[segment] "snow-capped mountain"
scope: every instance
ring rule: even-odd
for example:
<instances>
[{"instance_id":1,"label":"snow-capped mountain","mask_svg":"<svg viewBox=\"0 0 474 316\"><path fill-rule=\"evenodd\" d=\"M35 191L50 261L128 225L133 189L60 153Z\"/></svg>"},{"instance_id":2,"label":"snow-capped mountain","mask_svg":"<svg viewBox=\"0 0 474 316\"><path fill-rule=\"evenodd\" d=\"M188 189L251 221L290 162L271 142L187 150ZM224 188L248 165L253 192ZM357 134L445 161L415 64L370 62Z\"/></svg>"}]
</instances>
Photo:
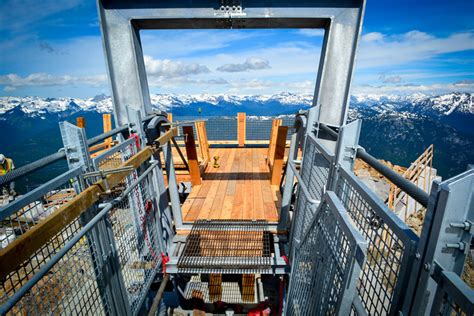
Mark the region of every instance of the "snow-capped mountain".
<instances>
[{"instance_id":1,"label":"snow-capped mountain","mask_svg":"<svg viewBox=\"0 0 474 316\"><path fill-rule=\"evenodd\" d=\"M467 93L452 93L433 97L421 94L415 94L406 96L388 95L355 95L351 97L351 108L356 110L369 108L378 113L397 112L404 115L408 113L412 115L427 115L431 114L444 115L450 115L454 113L474 114L474 95ZM229 108L230 106L247 108L251 111L252 106L259 107L267 105L278 106L282 108L284 115L288 108L299 107L309 107L312 103L312 95L306 94L296 94L285 92L273 95L253 95L247 96L223 94L219 95L204 94L196 95L151 94L151 101L154 109L167 110L197 106L210 105L224 108L221 112L225 112L225 107ZM9 97L0 97L0 115L18 107L23 113L31 115L40 115L48 112L52 113L86 111L91 111L103 113L112 111L112 101L110 97L101 95L86 99L74 98ZM215 114L225 114L223 113L211 113ZM260 113L252 113L257 115Z\"/></svg>"},{"instance_id":2,"label":"snow-capped mountain","mask_svg":"<svg viewBox=\"0 0 474 316\"><path fill-rule=\"evenodd\" d=\"M464 170L468 164L474 162L474 134L473 124L474 120L473 95L468 93L452 93L438 96L415 94L407 96L381 95L353 95L350 101L349 120L362 119L362 126L360 144L377 157L401 165L408 166L430 143L435 145L435 166L443 177L454 175ZM99 95L88 99L74 98L4 97L0 97L0 131L7 131L0 134L0 151L14 158L17 165L22 165L50 154L62 146L58 122L66 120L74 122L77 116L85 116L87 136L91 137L102 132L102 119L100 113L112 112L112 101L109 96ZM163 110L171 110L175 118L186 116L235 116L237 112L246 112L250 121L256 116L269 118L282 115L287 116L312 106L312 96L286 92L273 95L250 95L246 96L225 94L217 95L204 94L194 95L152 94L151 101L153 108Z\"/></svg>"},{"instance_id":3,"label":"snow-capped mountain","mask_svg":"<svg viewBox=\"0 0 474 316\"><path fill-rule=\"evenodd\" d=\"M417 114L425 114L429 113L443 115L449 115L455 112L466 114L474 114L474 95L469 93L453 93L437 96L429 96L418 93L406 96L392 95L356 95L351 97L351 103L357 108L362 106L367 107L376 106L375 110L381 110L406 111Z\"/></svg>"}]
</instances>

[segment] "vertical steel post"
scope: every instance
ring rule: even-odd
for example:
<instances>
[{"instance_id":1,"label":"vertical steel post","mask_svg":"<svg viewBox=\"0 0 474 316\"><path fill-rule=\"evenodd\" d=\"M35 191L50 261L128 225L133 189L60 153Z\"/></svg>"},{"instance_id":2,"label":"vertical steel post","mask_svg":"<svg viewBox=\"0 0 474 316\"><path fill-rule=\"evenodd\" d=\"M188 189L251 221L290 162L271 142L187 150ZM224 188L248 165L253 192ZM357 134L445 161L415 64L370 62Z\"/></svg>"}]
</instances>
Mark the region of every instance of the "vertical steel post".
<instances>
[{"instance_id":1,"label":"vertical steel post","mask_svg":"<svg viewBox=\"0 0 474 316\"><path fill-rule=\"evenodd\" d=\"M285 179L282 199L280 216L278 226L278 230L285 230L288 228L289 212L291 203L291 199L293 192L294 178L294 174L289 162L297 158L298 148L297 143L297 135L295 132L291 137L290 147L288 155L288 161L286 167Z\"/></svg>"},{"instance_id":2,"label":"vertical steel post","mask_svg":"<svg viewBox=\"0 0 474 316\"><path fill-rule=\"evenodd\" d=\"M414 267L411 279L415 280L408 287L413 291L407 293L404 310L408 310L410 304L409 313L418 315L423 314L427 315L431 309L436 289L436 283L431 277L435 261L446 270L454 272L459 275L462 273L464 263L474 231L473 225L474 221L474 200L473 196L474 180L474 170L469 170L461 174L438 184L434 182L430 196L424 224L418 247L418 251L420 258L418 265ZM407 296L411 294L413 299Z\"/></svg>"},{"instance_id":3,"label":"vertical steel post","mask_svg":"<svg viewBox=\"0 0 474 316\"><path fill-rule=\"evenodd\" d=\"M109 237L104 221L99 221L90 231L87 235L87 240L94 267L94 272L103 304L113 314L127 315L127 311L126 296L124 299L124 284L119 272L117 265L114 261L117 261L115 243ZM92 162L89 154L86 134L84 129L67 122L61 122L60 127L63 143L66 153L68 165L70 169L78 167L82 167L84 171L93 171ZM80 214L80 221L83 228L98 212L97 206L92 206ZM77 186L77 192L84 188ZM80 186L84 186L83 182Z\"/></svg>"},{"instance_id":4,"label":"vertical steel post","mask_svg":"<svg viewBox=\"0 0 474 316\"><path fill-rule=\"evenodd\" d=\"M172 154L172 150L171 145L168 143L163 146L164 157L165 163L165 167L168 180L168 188L170 196L171 208L175 224L176 229L182 228L183 222L181 209L178 188Z\"/></svg>"},{"instance_id":5,"label":"vertical steel post","mask_svg":"<svg viewBox=\"0 0 474 316\"><path fill-rule=\"evenodd\" d=\"M331 167L328 177L328 184L327 186L328 190L335 190L337 184L337 180L338 176L337 170L339 167L343 167L347 170L352 170L356 157L356 153L360 134L361 126L361 120L356 120L340 128L336 146L335 160Z\"/></svg>"},{"instance_id":6,"label":"vertical steel post","mask_svg":"<svg viewBox=\"0 0 474 316\"><path fill-rule=\"evenodd\" d=\"M165 184L164 175L162 167L163 165L159 152L158 152L153 155L153 160L158 162L157 166L152 172L152 182L158 195L157 198L157 203L160 214L161 221L160 222L161 226L163 229L163 234L161 237L164 242L166 250L170 249L174 235L173 224L173 219L172 210L170 210L168 194L168 191Z\"/></svg>"}]
</instances>

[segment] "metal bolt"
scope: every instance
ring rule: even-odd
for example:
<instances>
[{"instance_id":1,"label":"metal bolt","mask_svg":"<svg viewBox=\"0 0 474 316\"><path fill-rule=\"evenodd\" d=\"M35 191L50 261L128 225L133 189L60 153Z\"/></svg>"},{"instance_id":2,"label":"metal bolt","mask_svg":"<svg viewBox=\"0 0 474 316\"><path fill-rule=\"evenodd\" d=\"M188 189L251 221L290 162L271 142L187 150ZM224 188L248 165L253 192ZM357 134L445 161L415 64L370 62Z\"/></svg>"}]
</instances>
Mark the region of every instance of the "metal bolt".
<instances>
[{"instance_id":1,"label":"metal bolt","mask_svg":"<svg viewBox=\"0 0 474 316\"><path fill-rule=\"evenodd\" d=\"M456 222L450 223L450 227L455 228L460 228L466 231L468 231L470 230L471 224L469 222L465 221L466 222Z\"/></svg>"},{"instance_id":2,"label":"metal bolt","mask_svg":"<svg viewBox=\"0 0 474 316\"><path fill-rule=\"evenodd\" d=\"M431 266L429 263L425 263L424 265L424 269L427 271L429 271Z\"/></svg>"},{"instance_id":3,"label":"metal bolt","mask_svg":"<svg viewBox=\"0 0 474 316\"><path fill-rule=\"evenodd\" d=\"M464 251L465 249L465 244L464 242L461 242L457 243L448 243L446 244L446 248L459 249L460 251Z\"/></svg>"},{"instance_id":4,"label":"metal bolt","mask_svg":"<svg viewBox=\"0 0 474 316\"><path fill-rule=\"evenodd\" d=\"M415 255L415 257L418 261L421 257L420 252L419 254L418 251Z\"/></svg>"}]
</instances>

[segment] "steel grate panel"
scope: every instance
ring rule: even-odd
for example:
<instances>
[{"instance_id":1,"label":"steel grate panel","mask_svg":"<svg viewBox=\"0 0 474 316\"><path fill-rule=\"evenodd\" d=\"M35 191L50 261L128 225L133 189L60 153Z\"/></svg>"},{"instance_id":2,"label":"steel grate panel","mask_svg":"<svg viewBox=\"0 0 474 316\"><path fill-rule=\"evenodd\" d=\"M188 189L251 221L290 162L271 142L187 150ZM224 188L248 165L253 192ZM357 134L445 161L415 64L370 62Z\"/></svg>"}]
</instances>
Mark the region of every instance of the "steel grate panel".
<instances>
[{"instance_id":1,"label":"steel grate panel","mask_svg":"<svg viewBox=\"0 0 474 316\"><path fill-rule=\"evenodd\" d=\"M358 192L359 188L356 188L343 174L339 179L336 188L336 193L340 198L347 210L356 227L368 241L367 261L360 276L358 290L362 304L371 315L384 315L389 313L394 303L395 295L395 290L400 277L400 272L403 265L403 258L406 251L406 246L397 234L392 230L390 225L384 222L380 216L381 210L375 208Z\"/></svg>"},{"instance_id":2,"label":"steel grate panel","mask_svg":"<svg viewBox=\"0 0 474 316\"><path fill-rule=\"evenodd\" d=\"M343 228L344 224L327 202L323 201L322 205L312 216L312 224L300 243L296 256L292 264L292 276L290 282L286 315L336 315L345 291L350 274L355 264L356 256L357 241L348 230Z\"/></svg>"},{"instance_id":3,"label":"steel grate panel","mask_svg":"<svg viewBox=\"0 0 474 316\"><path fill-rule=\"evenodd\" d=\"M178 273L239 273L235 270L243 271L247 273L264 273L271 269L271 251L270 234L267 222L262 220L253 221L243 220L198 220L193 225L191 232L187 237L185 246L178 260Z\"/></svg>"},{"instance_id":4,"label":"steel grate panel","mask_svg":"<svg viewBox=\"0 0 474 316\"><path fill-rule=\"evenodd\" d=\"M301 171L301 177L303 181L307 186L312 198L319 200L321 199L325 188L327 185L330 166L331 164L318 149L313 138L308 137L308 139L305 146ZM294 227L295 229L294 237L299 240L301 239L303 232L307 230L316 208L310 204L301 189L299 190L297 199L295 223Z\"/></svg>"}]
</instances>

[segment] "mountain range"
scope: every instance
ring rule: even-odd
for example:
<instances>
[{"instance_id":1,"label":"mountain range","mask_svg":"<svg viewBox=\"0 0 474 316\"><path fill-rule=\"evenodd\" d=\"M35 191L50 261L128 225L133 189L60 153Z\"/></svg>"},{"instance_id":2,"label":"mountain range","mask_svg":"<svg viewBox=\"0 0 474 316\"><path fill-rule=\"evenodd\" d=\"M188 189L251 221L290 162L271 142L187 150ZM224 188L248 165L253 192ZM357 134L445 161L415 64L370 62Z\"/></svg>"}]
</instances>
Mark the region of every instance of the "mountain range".
<instances>
[{"instance_id":1,"label":"mountain range","mask_svg":"<svg viewBox=\"0 0 474 316\"><path fill-rule=\"evenodd\" d=\"M353 95L350 101L349 120L363 119L360 144L376 157L401 165L407 166L433 142L435 146L435 158L434 165L443 177L449 177L465 170L467 163L474 163L474 106L474 95L467 93L452 93L444 95L432 96L417 94L404 96L392 95ZM0 133L0 152L14 158L17 166L36 160L62 147L58 124L62 120L74 121L77 116L85 116L88 138L102 132L101 113L112 112L112 99L102 94L88 99L74 98L0 97L0 130L7 133ZM296 94L285 92L273 95L258 95L246 96L222 94L218 95L203 94L193 95L152 94L151 99L153 108L172 112L174 117L185 116L207 116L234 116L238 112L245 112L250 116L263 116L290 115L311 106L313 97L308 94ZM66 167L60 163L42 172L60 173ZM27 185L33 186L44 176L40 174L29 177Z\"/></svg>"}]
</instances>

